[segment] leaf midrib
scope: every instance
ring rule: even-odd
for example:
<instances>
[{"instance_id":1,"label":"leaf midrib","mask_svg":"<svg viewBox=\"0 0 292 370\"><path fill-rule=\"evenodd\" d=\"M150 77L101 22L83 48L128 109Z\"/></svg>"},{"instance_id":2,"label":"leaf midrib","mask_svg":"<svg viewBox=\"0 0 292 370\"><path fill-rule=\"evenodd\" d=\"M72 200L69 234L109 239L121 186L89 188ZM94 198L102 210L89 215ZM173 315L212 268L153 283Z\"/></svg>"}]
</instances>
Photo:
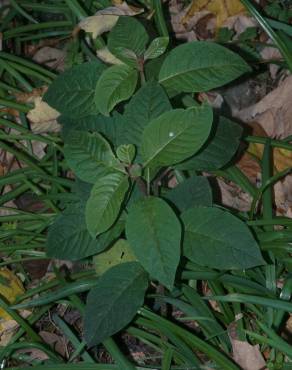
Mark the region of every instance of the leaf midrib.
<instances>
[{"instance_id":1,"label":"leaf midrib","mask_svg":"<svg viewBox=\"0 0 292 370\"><path fill-rule=\"evenodd\" d=\"M191 72L199 72L212 69L219 69L229 67L227 68L234 67L240 67L240 64L236 64L230 63L232 64L224 64L213 66L201 68L194 68L186 70L183 71L183 72L172 74L167 77L163 79L159 79L159 82L162 83L166 81L168 81L178 76L182 76ZM243 63L242 66L245 66Z\"/></svg>"}]
</instances>

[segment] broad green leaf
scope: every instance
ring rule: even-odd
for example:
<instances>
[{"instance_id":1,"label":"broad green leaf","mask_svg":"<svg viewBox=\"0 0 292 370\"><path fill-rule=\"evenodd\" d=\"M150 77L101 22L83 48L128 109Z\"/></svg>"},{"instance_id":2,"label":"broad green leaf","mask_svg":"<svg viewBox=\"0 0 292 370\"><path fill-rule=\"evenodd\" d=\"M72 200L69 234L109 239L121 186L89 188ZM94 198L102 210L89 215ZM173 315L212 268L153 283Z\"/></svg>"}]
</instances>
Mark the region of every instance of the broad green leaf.
<instances>
[{"instance_id":1,"label":"broad green leaf","mask_svg":"<svg viewBox=\"0 0 292 370\"><path fill-rule=\"evenodd\" d=\"M200 149L207 139L211 131L213 115L212 110L208 105L204 105L197 108L190 108L186 110L180 109L176 109L165 113L152 121L144 130L142 140L142 156L147 166L153 167L162 166L166 166L181 162L193 155Z\"/></svg>"},{"instance_id":2,"label":"broad green leaf","mask_svg":"<svg viewBox=\"0 0 292 370\"><path fill-rule=\"evenodd\" d=\"M158 81L159 79L159 73L163 64L164 60L167 58L168 54L168 52L166 52L159 57L155 59L149 60L144 64L144 73L147 81L153 80Z\"/></svg>"},{"instance_id":3,"label":"broad green leaf","mask_svg":"<svg viewBox=\"0 0 292 370\"><path fill-rule=\"evenodd\" d=\"M148 41L148 35L143 25L139 21L132 17L121 16L118 21L114 27L109 34L107 46L110 52L125 63L133 67L137 67L137 59L142 57L145 51L146 45Z\"/></svg>"},{"instance_id":4,"label":"broad green leaf","mask_svg":"<svg viewBox=\"0 0 292 370\"><path fill-rule=\"evenodd\" d=\"M154 59L160 56L166 51L169 41L169 37L156 37L151 43L147 49L144 55L144 59L146 60L150 59Z\"/></svg>"},{"instance_id":5,"label":"broad green leaf","mask_svg":"<svg viewBox=\"0 0 292 370\"><path fill-rule=\"evenodd\" d=\"M134 317L138 310L143 304L145 293L148 287L148 279L147 275L139 263L135 262L129 262L116 265L102 275L99 280L96 287L92 289L88 295L87 300L84 321L85 340L90 347L98 344L125 327Z\"/></svg>"},{"instance_id":6,"label":"broad green leaf","mask_svg":"<svg viewBox=\"0 0 292 370\"><path fill-rule=\"evenodd\" d=\"M79 207L71 206L62 214L58 217L50 227L49 230L46 243L46 252L48 257L69 260L79 260L95 254L103 250L98 241L89 234L86 226L84 212Z\"/></svg>"},{"instance_id":7,"label":"broad green leaf","mask_svg":"<svg viewBox=\"0 0 292 370\"><path fill-rule=\"evenodd\" d=\"M135 146L132 144L123 144L118 147L116 152L117 154L117 156L121 162L123 162L127 164L131 164L134 159L136 151Z\"/></svg>"},{"instance_id":8,"label":"broad green leaf","mask_svg":"<svg viewBox=\"0 0 292 370\"><path fill-rule=\"evenodd\" d=\"M89 62L74 67L66 71L55 79L44 96L44 101L48 103L52 107L61 113L69 117L77 118L85 116L90 114L97 113L97 109L95 105L94 98L95 90L97 82L101 74L106 68L105 64L94 62Z\"/></svg>"},{"instance_id":9,"label":"broad green leaf","mask_svg":"<svg viewBox=\"0 0 292 370\"><path fill-rule=\"evenodd\" d=\"M120 102L127 99L134 93L137 82L138 75L137 71L126 65L116 65L110 67L104 71L97 83L96 87L95 96L95 102L98 109L102 114L108 116L114 107Z\"/></svg>"},{"instance_id":10,"label":"broad green leaf","mask_svg":"<svg viewBox=\"0 0 292 370\"><path fill-rule=\"evenodd\" d=\"M126 222L126 236L134 253L138 260L149 274L171 290L173 287L176 271L180 258L181 226L174 212L166 202L159 198L153 197L149 197L139 200L130 207L128 216Z\"/></svg>"},{"instance_id":11,"label":"broad green leaf","mask_svg":"<svg viewBox=\"0 0 292 370\"><path fill-rule=\"evenodd\" d=\"M159 82L163 84L168 90L175 90L181 92L198 92L207 91L226 84L242 75L244 73L251 71L250 67L247 64L239 55L234 53L228 49L212 42L200 41L195 41L180 45L171 51L165 60L159 74Z\"/></svg>"},{"instance_id":12,"label":"broad green leaf","mask_svg":"<svg viewBox=\"0 0 292 370\"><path fill-rule=\"evenodd\" d=\"M64 152L67 163L70 167L80 179L87 182L94 183L101 174L118 165L117 159L115 157L108 142L99 134L79 131L72 131L66 141Z\"/></svg>"},{"instance_id":13,"label":"broad green leaf","mask_svg":"<svg viewBox=\"0 0 292 370\"><path fill-rule=\"evenodd\" d=\"M105 251L96 255L93 260L94 265L96 273L99 277L101 275L109 269L117 264L129 262L136 261L136 258L132 251L128 242L123 239L119 239L115 244Z\"/></svg>"},{"instance_id":14,"label":"broad green leaf","mask_svg":"<svg viewBox=\"0 0 292 370\"><path fill-rule=\"evenodd\" d=\"M216 122L213 126L210 137L200 151L194 156L176 166L177 168L185 170L197 170L212 171L221 168L226 165L231 161L239 147L242 133L242 127L236 123L226 118L221 116L219 122Z\"/></svg>"},{"instance_id":15,"label":"broad green leaf","mask_svg":"<svg viewBox=\"0 0 292 370\"><path fill-rule=\"evenodd\" d=\"M91 235L95 236L100 234L110 228L117 218L126 193L129 187L129 182L127 176L119 172L112 172L98 178L92 189L91 193L86 205L86 210L85 214L87 227Z\"/></svg>"},{"instance_id":16,"label":"broad green leaf","mask_svg":"<svg viewBox=\"0 0 292 370\"><path fill-rule=\"evenodd\" d=\"M125 121L124 136L123 140L127 143L135 144L138 150L138 156L140 155L139 151L142 139L142 135L145 128L151 120L155 119L163 113L171 110L172 108L168 98L162 87L156 82L148 82L141 87L126 106L124 115Z\"/></svg>"},{"instance_id":17,"label":"broad green leaf","mask_svg":"<svg viewBox=\"0 0 292 370\"><path fill-rule=\"evenodd\" d=\"M66 144L67 138L71 131L75 130L82 131L100 132L105 138L109 140L114 147L119 145L121 142L121 137L124 130L124 117L120 114L116 112L113 112L113 115L109 117L105 117L105 116L101 114L85 116L86 117L78 118L68 117L63 115L58 118L58 122L62 125L62 136Z\"/></svg>"},{"instance_id":18,"label":"broad green leaf","mask_svg":"<svg viewBox=\"0 0 292 370\"><path fill-rule=\"evenodd\" d=\"M215 207L197 207L186 211L181 215L185 230L184 237L184 255L192 261L200 265L206 266L219 269L245 269L265 264L258 245L255 240L251 232L244 222L227 212Z\"/></svg>"},{"instance_id":19,"label":"broad green leaf","mask_svg":"<svg viewBox=\"0 0 292 370\"><path fill-rule=\"evenodd\" d=\"M63 213L56 218L54 222L49 228L48 236L46 244L47 256L54 258L69 260L79 260L101 252L112 245L121 234L125 226L125 217L122 215L114 225L108 230L97 237L99 238L94 238L89 234L85 220L85 206L90 194L92 184L84 183L77 179L73 191L73 199L74 203L69 204Z\"/></svg>"},{"instance_id":20,"label":"broad green leaf","mask_svg":"<svg viewBox=\"0 0 292 370\"><path fill-rule=\"evenodd\" d=\"M164 196L167 200L171 201L178 210L182 212L189 208L197 206L212 206L212 191L208 181L206 177L198 176L194 176L178 184L175 188L174 188L167 192Z\"/></svg>"}]
</instances>

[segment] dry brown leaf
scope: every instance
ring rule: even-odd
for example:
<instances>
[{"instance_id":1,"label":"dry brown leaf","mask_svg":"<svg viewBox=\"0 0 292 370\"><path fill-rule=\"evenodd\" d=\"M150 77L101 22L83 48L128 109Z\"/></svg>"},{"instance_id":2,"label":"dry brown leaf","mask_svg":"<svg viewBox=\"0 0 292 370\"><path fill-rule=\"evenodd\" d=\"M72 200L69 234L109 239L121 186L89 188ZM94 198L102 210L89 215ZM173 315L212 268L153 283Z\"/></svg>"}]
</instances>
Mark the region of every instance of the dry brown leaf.
<instances>
[{"instance_id":1,"label":"dry brown leaf","mask_svg":"<svg viewBox=\"0 0 292 370\"><path fill-rule=\"evenodd\" d=\"M40 64L47 66L52 69L62 72L65 68L65 65L66 51L59 49L47 46L41 48L34 54L33 59L35 61Z\"/></svg>"},{"instance_id":2,"label":"dry brown leaf","mask_svg":"<svg viewBox=\"0 0 292 370\"><path fill-rule=\"evenodd\" d=\"M282 55L279 50L278 48L272 47L264 47L260 54L261 54L262 59L265 61L282 61L283 59ZM272 63L269 63L269 68L270 74L272 79L275 79L278 72L280 68L280 66ZM272 43L272 41L270 41L268 42Z\"/></svg>"},{"instance_id":3,"label":"dry brown leaf","mask_svg":"<svg viewBox=\"0 0 292 370\"><path fill-rule=\"evenodd\" d=\"M255 120L264 130L269 137L276 138L283 138L292 135L292 106L291 102L292 90L292 76L289 76L274 90L267 95L256 104L234 113L234 115L238 118L247 123ZM285 215L289 217L292 207L292 176L290 175L274 186L275 195L275 201L277 210L277 214ZM281 171L292 166L292 152L278 148L273 150L274 166L276 171ZM249 151L253 152L258 158L261 158L264 147L258 144L249 147Z\"/></svg>"},{"instance_id":4,"label":"dry brown leaf","mask_svg":"<svg viewBox=\"0 0 292 370\"><path fill-rule=\"evenodd\" d=\"M121 2L123 3L116 3L116 6L106 8L99 11L94 15L84 19L79 23L78 27L88 33L91 33L94 40L98 36L105 32L110 31L115 25L118 20L119 16L133 16L142 12L143 12L143 9L135 7L128 5L126 1Z\"/></svg>"},{"instance_id":5,"label":"dry brown leaf","mask_svg":"<svg viewBox=\"0 0 292 370\"><path fill-rule=\"evenodd\" d=\"M177 38L189 41L196 40L198 39L194 28L198 21L209 14L211 14L207 11L203 11L193 15L188 21L183 23L183 20L186 15L188 8L184 8L181 2L177 0L170 0L169 9L172 27Z\"/></svg>"},{"instance_id":6,"label":"dry brown leaf","mask_svg":"<svg viewBox=\"0 0 292 370\"><path fill-rule=\"evenodd\" d=\"M258 345L253 346L247 342L240 341L236 339L231 338L232 347L233 351L233 358L236 363L244 370L266 370L266 363L262 354L261 353Z\"/></svg>"},{"instance_id":7,"label":"dry brown leaf","mask_svg":"<svg viewBox=\"0 0 292 370\"><path fill-rule=\"evenodd\" d=\"M46 102L42 101L42 97L35 97L34 100L35 107L27 113L27 117L31 123L31 128L34 133L39 133L52 132L59 131L60 127L56 119L59 117L60 113L48 105Z\"/></svg>"},{"instance_id":8,"label":"dry brown leaf","mask_svg":"<svg viewBox=\"0 0 292 370\"><path fill-rule=\"evenodd\" d=\"M292 90L292 76L289 76L274 90L268 94L261 100L257 103L251 106L234 113L235 117L240 119L244 122L248 122L255 121L260 124L270 138L271 137L283 138L292 134L292 106L291 102Z\"/></svg>"},{"instance_id":9,"label":"dry brown leaf","mask_svg":"<svg viewBox=\"0 0 292 370\"><path fill-rule=\"evenodd\" d=\"M47 87L45 86L42 87L33 89L31 92L26 92L16 93L15 96L17 100L17 102L24 103L29 103L34 102L34 99L39 97L43 95L47 90Z\"/></svg>"},{"instance_id":10,"label":"dry brown leaf","mask_svg":"<svg viewBox=\"0 0 292 370\"><path fill-rule=\"evenodd\" d=\"M216 180L220 190L221 195L221 199L220 203L224 206L239 210L245 212L249 211L251 206L252 200L251 196L243 191L240 187L230 182L227 182L220 178L217 178Z\"/></svg>"},{"instance_id":11,"label":"dry brown leaf","mask_svg":"<svg viewBox=\"0 0 292 370\"><path fill-rule=\"evenodd\" d=\"M216 18L216 27L218 28L222 26L226 21L229 18L242 13L246 10L245 9L240 0L193 0L185 16L182 21L183 23L187 23L194 15L203 11L212 13Z\"/></svg>"},{"instance_id":12,"label":"dry brown leaf","mask_svg":"<svg viewBox=\"0 0 292 370\"><path fill-rule=\"evenodd\" d=\"M63 357L66 357L67 353L67 351L66 344L67 346L66 340L65 338L54 333L53 333L46 331L40 331L39 334L40 336L44 341L46 343L53 349Z\"/></svg>"}]
</instances>

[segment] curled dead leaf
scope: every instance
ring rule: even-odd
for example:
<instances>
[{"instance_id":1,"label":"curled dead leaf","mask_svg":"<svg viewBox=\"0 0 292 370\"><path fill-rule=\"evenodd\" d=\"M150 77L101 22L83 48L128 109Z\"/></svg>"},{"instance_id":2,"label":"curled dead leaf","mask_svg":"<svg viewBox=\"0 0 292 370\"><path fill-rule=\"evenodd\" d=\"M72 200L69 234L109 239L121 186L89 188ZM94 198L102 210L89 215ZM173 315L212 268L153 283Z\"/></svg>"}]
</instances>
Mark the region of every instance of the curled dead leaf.
<instances>
[{"instance_id":1,"label":"curled dead leaf","mask_svg":"<svg viewBox=\"0 0 292 370\"><path fill-rule=\"evenodd\" d=\"M64 71L65 67L65 65L66 51L52 47L46 46L45 46L41 48L33 55L33 60L40 64L41 64L45 65L54 70L60 71L60 72Z\"/></svg>"},{"instance_id":2,"label":"curled dead leaf","mask_svg":"<svg viewBox=\"0 0 292 370\"><path fill-rule=\"evenodd\" d=\"M266 363L263 356L260 351L259 345L254 346L246 342L231 338L232 347L233 351L233 358L236 363L244 370L266 370Z\"/></svg>"},{"instance_id":3,"label":"curled dead leaf","mask_svg":"<svg viewBox=\"0 0 292 370\"><path fill-rule=\"evenodd\" d=\"M119 59L114 56L109 50L107 47L102 47L104 48L99 49L96 51L97 57L105 63L110 64L123 64L123 62Z\"/></svg>"},{"instance_id":4,"label":"curled dead leaf","mask_svg":"<svg viewBox=\"0 0 292 370\"><path fill-rule=\"evenodd\" d=\"M115 25L118 20L119 16L133 16L143 12L143 9L135 7L128 5L126 1L120 2L116 2L115 6L106 8L98 11L95 15L88 17L84 19L79 23L78 28L83 30L88 33L91 33L94 40L98 36L105 32L110 31Z\"/></svg>"},{"instance_id":5,"label":"curled dead leaf","mask_svg":"<svg viewBox=\"0 0 292 370\"><path fill-rule=\"evenodd\" d=\"M57 121L58 116L59 118L60 113L48 105L47 103L43 101L41 97L35 97L34 100L35 107L27 113L27 117L31 123L31 128L34 133L38 133L51 132L59 131L60 127Z\"/></svg>"},{"instance_id":6,"label":"curled dead leaf","mask_svg":"<svg viewBox=\"0 0 292 370\"><path fill-rule=\"evenodd\" d=\"M256 121L265 131L269 137L276 138L284 138L292 134L292 123L291 119L292 115L292 106L291 102L292 90L292 76L288 76L279 86L268 94L257 103L234 113L234 116L244 122Z\"/></svg>"}]
</instances>

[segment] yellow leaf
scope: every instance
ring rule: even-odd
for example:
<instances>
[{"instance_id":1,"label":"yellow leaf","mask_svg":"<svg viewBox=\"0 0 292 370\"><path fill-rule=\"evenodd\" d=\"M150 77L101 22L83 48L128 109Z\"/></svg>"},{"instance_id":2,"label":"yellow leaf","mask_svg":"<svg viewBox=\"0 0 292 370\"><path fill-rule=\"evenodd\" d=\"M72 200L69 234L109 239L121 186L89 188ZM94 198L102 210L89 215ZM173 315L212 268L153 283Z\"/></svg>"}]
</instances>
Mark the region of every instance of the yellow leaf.
<instances>
[{"instance_id":1,"label":"yellow leaf","mask_svg":"<svg viewBox=\"0 0 292 370\"><path fill-rule=\"evenodd\" d=\"M208 11L216 16L216 24L217 28L221 27L228 18L239 14L244 12L245 8L242 4L240 0L193 0L182 22L185 23L197 13L199 12Z\"/></svg>"},{"instance_id":2,"label":"yellow leaf","mask_svg":"<svg viewBox=\"0 0 292 370\"><path fill-rule=\"evenodd\" d=\"M283 149L279 148L275 148L273 154L274 160L274 164L277 171L279 171L279 172L292 167L292 151L290 151Z\"/></svg>"},{"instance_id":3,"label":"yellow leaf","mask_svg":"<svg viewBox=\"0 0 292 370\"><path fill-rule=\"evenodd\" d=\"M273 164L276 171L276 172L280 172L288 168L292 168L292 151L287 150L279 148L274 148L273 151ZM263 144L251 143L248 148L248 152L253 155L261 161L262 157L264 148Z\"/></svg>"},{"instance_id":4,"label":"yellow leaf","mask_svg":"<svg viewBox=\"0 0 292 370\"><path fill-rule=\"evenodd\" d=\"M110 268L118 264L128 262L136 261L136 258L133 253L127 241L123 239L119 239L112 247L105 251L95 256L94 259L95 270L97 275L101 275Z\"/></svg>"},{"instance_id":5,"label":"yellow leaf","mask_svg":"<svg viewBox=\"0 0 292 370\"><path fill-rule=\"evenodd\" d=\"M118 15L104 14L96 14L98 15L91 16L86 18L79 23L79 27L83 30L88 33L92 33L92 35L93 39L94 39L101 34L109 31L113 28L117 21L119 17Z\"/></svg>"},{"instance_id":6,"label":"yellow leaf","mask_svg":"<svg viewBox=\"0 0 292 370\"><path fill-rule=\"evenodd\" d=\"M24 293L24 289L22 284L18 277L11 271L10 270L6 268L2 268L1 270L0 268L0 292L1 296L5 297L6 299L9 303L13 303L15 300L17 296ZM11 319L10 315L6 314L8 313L1 308L0 309L0 320L2 319L7 320L11 320Z\"/></svg>"}]
</instances>

